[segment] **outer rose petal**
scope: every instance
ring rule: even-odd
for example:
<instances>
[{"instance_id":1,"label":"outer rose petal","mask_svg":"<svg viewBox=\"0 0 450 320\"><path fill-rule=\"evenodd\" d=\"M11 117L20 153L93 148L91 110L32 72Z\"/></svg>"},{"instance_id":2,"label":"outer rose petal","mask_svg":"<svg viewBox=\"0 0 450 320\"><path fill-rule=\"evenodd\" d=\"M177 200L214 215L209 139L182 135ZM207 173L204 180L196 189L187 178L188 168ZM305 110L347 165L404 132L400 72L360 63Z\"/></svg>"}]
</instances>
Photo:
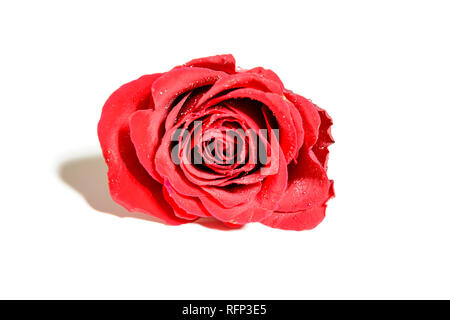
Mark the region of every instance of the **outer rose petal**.
<instances>
[{"instance_id":1,"label":"outer rose petal","mask_svg":"<svg viewBox=\"0 0 450 320\"><path fill-rule=\"evenodd\" d=\"M235 73L235 61L234 57L230 54L224 55L219 55L201 58L192 60L185 64L185 66L192 67L199 67L206 68L219 71L223 71L229 73Z\"/></svg>"},{"instance_id":2,"label":"outer rose petal","mask_svg":"<svg viewBox=\"0 0 450 320\"><path fill-rule=\"evenodd\" d=\"M310 209L302 211L291 213L287 213L275 212L268 217L260 221L261 223L273 228L288 230L295 230L299 231L304 230L309 230L314 228L325 218L325 214L326 204Z\"/></svg>"},{"instance_id":3,"label":"outer rose petal","mask_svg":"<svg viewBox=\"0 0 450 320\"><path fill-rule=\"evenodd\" d=\"M259 222L263 219L269 217L273 212L274 211L264 209L262 208L256 207L251 210L242 213L233 218L232 220L235 224L240 225L245 224L251 222Z\"/></svg>"},{"instance_id":4,"label":"outer rose petal","mask_svg":"<svg viewBox=\"0 0 450 320\"><path fill-rule=\"evenodd\" d=\"M318 137L319 127L321 122L317 107L309 100L301 96L291 92L285 91L284 95L297 107L301 116L303 125L304 133L304 148L308 148L315 144Z\"/></svg>"},{"instance_id":5,"label":"outer rose petal","mask_svg":"<svg viewBox=\"0 0 450 320\"><path fill-rule=\"evenodd\" d=\"M189 67L178 67L180 68L175 68L164 74L154 82L151 89L155 108L155 110L164 109L168 109L173 101L180 95L196 88L213 84L220 78L227 76L227 74L223 72L203 68Z\"/></svg>"},{"instance_id":6,"label":"outer rose petal","mask_svg":"<svg viewBox=\"0 0 450 320\"><path fill-rule=\"evenodd\" d=\"M332 138L331 131L332 120L325 110L318 108L318 111L321 119L321 123L319 129L319 135L318 139L316 143L312 149L316 156L319 161L327 171L327 163L329 151L328 150L328 146L334 143L334 139Z\"/></svg>"},{"instance_id":7,"label":"outer rose petal","mask_svg":"<svg viewBox=\"0 0 450 320\"><path fill-rule=\"evenodd\" d=\"M211 215L202 204L198 198L193 197L185 196L176 191L170 184L166 179L165 184L165 189L177 206L183 209L186 213L202 217L207 217L211 216Z\"/></svg>"},{"instance_id":8,"label":"outer rose petal","mask_svg":"<svg viewBox=\"0 0 450 320\"><path fill-rule=\"evenodd\" d=\"M161 185L152 178L141 165L136 156L135 150L129 135L128 117L137 110L153 107L151 96L151 88L154 81L159 78L159 74L145 76L124 85L112 94L103 107L102 115L98 127L98 134L104 157L109 168L108 173L110 192L113 199L130 211L142 212L158 218L169 224L179 224L186 221L176 217L172 209L164 199Z\"/></svg>"},{"instance_id":9,"label":"outer rose petal","mask_svg":"<svg viewBox=\"0 0 450 320\"><path fill-rule=\"evenodd\" d=\"M199 106L220 93L231 89L242 88L250 88L260 90L260 91L276 93L281 95L283 92L282 88L279 83L277 83L260 75L252 73L243 72L243 73L234 74L223 78L217 81L205 95L198 101L197 105Z\"/></svg>"},{"instance_id":10,"label":"outer rose petal","mask_svg":"<svg viewBox=\"0 0 450 320\"><path fill-rule=\"evenodd\" d=\"M176 203L172 198L170 192L164 185L163 190L163 194L166 201L170 204L173 209L176 216L180 218L193 221L199 218L197 215L192 215L190 214Z\"/></svg>"},{"instance_id":11,"label":"outer rose petal","mask_svg":"<svg viewBox=\"0 0 450 320\"><path fill-rule=\"evenodd\" d=\"M267 79L269 79L276 82L282 87L284 88L284 86L282 82L276 73L269 69L265 69L261 67L255 67L255 68L245 71L245 72L257 74L261 75Z\"/></svg>"},{"instance_id":12,"label":"outer rose petal","mask_svg":"<svg viewBox=\"0 0 450 320\"><path fill-rule=\"evenodd\" d=\"M140 162L150 175L156 180L162 184L163 180L160 176L155 168L154 161L154 154L163 136L162 128L161 126L165 119L165 114L163 110L138 110L130 116L130 120L129 120L131 140L132 140L136 149L136 153Z\"/></svg>"},{"instance_id":13,"label":"outer rose petal","mask_svg":"<svg viewBox=\"0 0 450 320\"><path fill-rule=\"evenodd\" d=\"M205 191L220 202L220 204L226 208L230 208L241 204L245 202L253 201L255 197L261 189L261 183L259 182L254 184L238 186L237 185L236 190L230 191L223 188L204 186L201 188Z\"/></svg>"},{"instance_id":14,"label":"outer rose petal","mask_svg":"<svg viewBox=\"0 0 450 320\"><path fill-rule=\"evenodd\" d=\"M332 195L331 187L332 183L328 178L325 170L311 151L307 152L303 151L300 156L297 164L291 164L289 167L289 183L283 198L282 199L277 210L284 212L292 212L309 209L321 205L327 201Z\"/></svg>"},{"instance_id":15,"label":"outer rose petal","mask_svg":"<svg viewBox=\"0 0 450 320\"><path fill-rule=\"evenodd\" d=\"M303 117L305 132L310 134L305 134L305 142L298 163L289 165L289 184L285 195L280 203L279 211L290 212L311 209L323 204L334 195L333 185L333 181L328 179L326 171L327 169L326 164L328 156L328 146L334 142L331 136L330 129L332 121L326 112L316 106L308 100L298 95L287 92L286 94L298 108Z\"/></svg>"}]
</instances>

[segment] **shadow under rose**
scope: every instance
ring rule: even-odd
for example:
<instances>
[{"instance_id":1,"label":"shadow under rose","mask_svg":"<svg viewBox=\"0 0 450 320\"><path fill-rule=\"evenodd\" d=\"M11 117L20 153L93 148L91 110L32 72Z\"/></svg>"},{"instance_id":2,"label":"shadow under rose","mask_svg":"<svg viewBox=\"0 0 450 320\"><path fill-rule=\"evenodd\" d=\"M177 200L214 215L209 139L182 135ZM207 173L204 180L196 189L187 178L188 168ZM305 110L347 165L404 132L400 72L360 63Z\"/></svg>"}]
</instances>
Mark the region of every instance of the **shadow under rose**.
<instances>
[{"instance_id":1,"label":"shadow under rose","mask_svg":"<svg viewBox=\"0 0 450 320\"><path fill-rule=\"evenodd\" d=\"M118 204L113 201L109 193L107 174L107 167L101 155L92 155L66 160L58 167L58 172L60 179L83 196L87 203L94 209L101 212L114 215L121 218L135 218L164 224L161 220L152 217L146 214L134 212L130 212ZM218 230L229 231L238 230L242 228L229 228L218 220L211 218L203 218L194 222L204 227Z\"/></svg>"}]
</instances>

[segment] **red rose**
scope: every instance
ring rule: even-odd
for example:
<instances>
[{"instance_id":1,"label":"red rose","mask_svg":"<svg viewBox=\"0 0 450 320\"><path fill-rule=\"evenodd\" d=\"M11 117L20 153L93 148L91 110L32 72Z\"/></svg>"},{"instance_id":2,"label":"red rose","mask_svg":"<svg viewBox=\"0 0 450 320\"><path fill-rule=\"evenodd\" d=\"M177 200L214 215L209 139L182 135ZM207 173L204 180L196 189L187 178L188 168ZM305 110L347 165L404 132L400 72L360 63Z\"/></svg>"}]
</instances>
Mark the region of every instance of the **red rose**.
<instances>
[{"instance_id":1,"label":"red rose","mask_svg":"<svg viewBox=\"0 0 450 320\"><path fill-rule=\"evenodd\" d=\"M324 219L327 199L333 196L333 182L326 177L328 146L334 142L330 134L331 119L326 112L303 97L287 90L274 72L259 67L248 70L236 70L233 55L223 55L193 60L166 73L147 75L124 85L112 94L105 104L98 127L98 134L105 159L109 168L108 172L110 191L113 199L129 210L146 213L170 224L178 224L192 221L200 217L213 217L229 225L240 225L251 222L259 222L274 228L300 230L313 228Z\"/></svg>"}]
</instances>

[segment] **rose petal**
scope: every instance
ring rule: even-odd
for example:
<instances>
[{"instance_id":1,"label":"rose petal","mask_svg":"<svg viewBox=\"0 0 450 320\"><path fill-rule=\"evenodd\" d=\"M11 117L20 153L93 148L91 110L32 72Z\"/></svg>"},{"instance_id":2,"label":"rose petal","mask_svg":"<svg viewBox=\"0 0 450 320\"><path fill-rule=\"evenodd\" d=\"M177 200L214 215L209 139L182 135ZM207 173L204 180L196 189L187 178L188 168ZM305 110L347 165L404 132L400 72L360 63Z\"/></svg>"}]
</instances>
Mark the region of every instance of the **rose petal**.
<instances>
[{"instance_id":1,"label":"rose petal","mask_svg":"<svg viewBox=\"0 0 450 320\"><path fill-rule=\"evenodd\" d=\"M270 227L275 228L287 230L294 230L298 231L305 230L309 230L314 228L325 218L325 214L326 204L306 210L290 213L275 212L268 217L260 221L261 223Z\"/></svg>"},{"instance_id":2,"label":"rose petal","mask_svg":"<svg viewBox=\"0 0 450 320\"><path fill-rule=\"evenodd\" d=\"M298 110L301 116L304 132L304 148L308 148L315 144L318 136L318 132L321 120L319 115L318 110L311 101L297 94L285 90L284 96L291 101Z\"/></svg>"},{"instance_id":3,"label":"rose petal","mask_svg":"<svg viewBox=\"0 0 450 320\"><path fill-rule=\"evenodd\" d=\"M279 152L279 169L278 174L272 175L263 180L260 192L256 195L255 200L232 208L225 211L221 206L214 206L214 202L201 199L207 209L216 211L210 211L212 215L221 220L237 224L242 224L259 221L264 218L276 208L286 189L288 176L287 173L286 161L282 152Z\"/></svg>"},{"instance_id":4,"label":"rose petal","mask_svg":"<svg viewBox=\"0 0 450 320\"><path fill-rule=\"evenodd\" d=\"M260 75L267 79L271 80L277 83L283 88L284 88L284 86L282 82L276 73L269 69L265 69L261 67L256 67L249 70L247 70L244 72L251 73L252 73Z\"/></svg>"},{"instance_id":5,"label":"rose petal","mask_svg":"<svg viewBox=\"0 0 450 320\"><path fill-rule=\"evenodd\" d=\"M180 166L174 163L172 157L171 142L171 138L177 128L175 127L168 131L164 136L159 147L155 155L155 167L160 176L168 180L171 186L177 191L182 194L186 196L201 196L205 194L198 188L198 186L189 181L181 170Z\"/></svg>"},{"instance_id":6,"label":"rose petal","mask_svg":"<svg viewBox=\"0 0 450 320\"><path fill-rule=\"evenodd\" d=\"M197 67L206 68L214 70L221 71L229 73L235 73L235 61L234 57L230 54L224 55L219 55L201 58L192 60L185 64L185 66L190 67Z\"/></svg>"},{"instance_id":7,"label":"rose petal","mask_svg":"<svg viewBox=\"0 0 450 320\"><path fill-rule=\"evenodd\" d=\"M177 192L170 184L167 179L164 184L164 188L171 199L176 205L184 210L186 214L194 216L203 217L207 217L211 216L208 211L204 207L199 199L194 197L185 196Z\"/></svg>"},{"instance_id":8,"label":"rose petal","mask_svg":"<svg viewBox=\"0 0 450 320\"><path fill-rule=\"evenodd\" d=\"M238 73L233 75L219 79L204 96L198 103L198 106L202 105L203 103L221 93L231 89L242 88L250 88L258 90L265 92L269 92L276 93L281 95L283 91L282 87L277 83L260 75L251 73Z\"/></svg>"},{"instance_id":9,"label":"rose petal","mask_svg":"<svg viewBox=\"0 0 450 320\"><path fill-rule=\"evenodd\" d=\"M131 139L133 142L140 162L151 176L156 180L162 184L163 180L155 168L154 157L156 150L163 136L163 131L162 124L165 119L165 114L164 110L139 110L132 114L129 121L130 123L130 129Z\"/></svg>"},{"instance_id":10,"label":"rose petal","mask_svg":"<svg viewBox=\"0 0 450 320\"><path fill-rule=\"evenodd\" d=\"M268 210L273 210L278 207L279 202L285 194L288 182L288 174L286 160L283 152L279 152L279 144L278 146L275 140L271 145L271 155L272 159L271 162L271 166L276 166L276 174L272 174L273 170L269 168L270 175L266 177L263 181L262 187L260 192L257 196L257 200L260 208Z\"/></svg>"},{"instance_id":11,"label":"rose petal","mask_svg":"<svg viewBox=\"0 0 450 320\"><path fill-rule=\"evenodd\" d=\"M243 203L244 202L251 202L260 191L262 186L262 183L253 183L255 184L248 185L236 186L232 188L219 188L215 187L203 186L202 189L208 193L213 197L219 201L223 206L227 208L231 208Z\"/></svg>"},{"instance_id":12,"label":"rose petal","mask_svg":"<svg viewBox=\"0 0 450 320\"><path fill-rule=\"evenodd\" d=\"M112 94L103 107L102 115L98 127L98 134L104 157L109 168L108 173L110 192L113 199L130 211L136 211L148 214L160 219L169 224L179 224L187 221L177 218L174 214L172 208L164 200L161 185L151 177L141 165L136 155L134 147L129 135L129 125L128 118L135 111L140 109L153 108L151 97L151 87L155 80L159 78L159 74L145 76L124 85Z\"/></svg>"},{"instance_id":13,"label":"rose petal","mask_svg":"<svg viewBox=\"0 0 450 320\"><path fill-rule=\"evenodd\" d=\"M213 84L220 78L227 76L226 73L209 69L192 67L178 67L180 68L175 68L159 77L153 84L151 89L155 108L155 110L170 108L173 101L180 95L196 88Z\"/></svg>"},{"instance_id":14,"label":"rose petal","mask_svg":"<svg viewBox=\"0 0 450 320\"><path fill-rule=\"evenodd\" d=\"M163 188L163 192L164 198L170 205L173 209L176 216L182 219L193 221L199 218L199 216L195 214L190 214L176 203L171 196L169 192L165 186Z\"/></svg>"},{"instance_id":15,"label":"rose petal","mask_svg":"<svg viewBox=\"0 0 450 320\"><path fill-rule=\"evenodd\" d=\"M332 120L325 110L318 108L319 116L320 114L321 123L319 129L319 135L317 141L312 149L320 163L321 163L325 170L327 170L327 161L329 152L328 147L335 142L331 134L331 127L333 123Z\"/></svg>"},{"instance_id":16,"label":"rose petal","mask_svg":"<svg viewBox=\"0 0 450 320\"><path fill-rule=\"evenodd\" d=\"M224 222L228 222L233 223L233 218L238 215L245 211L251 210L257 205L254 201L244 202L236 206L229 208L222 206L218 201L218 200L209 195L207 196L203 196L199 198L204 206L211 214L215 218Z\"/></svg>"},{"instance_id":17,"label":"rose petal","mask_svg":"<svg viewBox=\"0 0 450 320\"><path fill-rule=\"evenodd\" d=\"M303 150L300 156L297 164L291 164L289 167L289 182L285 193L279 204L278 211L288 212L292 212L310 209L323 204L333 195L332 188L332 182L328 178L325 170L319 162L312 151Z\"/></svg>"}]
</instances>

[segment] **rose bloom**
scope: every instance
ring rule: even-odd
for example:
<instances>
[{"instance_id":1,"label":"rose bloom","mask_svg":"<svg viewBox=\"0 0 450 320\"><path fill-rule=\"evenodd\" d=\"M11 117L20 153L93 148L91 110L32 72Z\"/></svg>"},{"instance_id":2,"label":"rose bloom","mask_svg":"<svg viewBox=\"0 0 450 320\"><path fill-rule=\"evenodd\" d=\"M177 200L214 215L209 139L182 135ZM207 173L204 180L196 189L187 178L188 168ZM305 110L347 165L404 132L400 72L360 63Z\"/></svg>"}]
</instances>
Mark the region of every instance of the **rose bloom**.
<instances>
[{"instance_id":1,"label":"rose bloom","mask_svg":"<svg viewBox=\"0 0 450 320\"><path fill-rule=\"evenodd\" d=\"M332 121L326 112L307 99L286 89L281 81L273 71L259 67L250 70L236 69L233 55L221 55L192 60L165 73L146 75L124 85L112 94L104 105L98 128L98 134L104 157L109 168L108 174L111 197L130 211L146 213L172 225L190 222L202 217L212 217L231 227L252 222L259 222L270 227L291 230L312 229L324 219L327 200L334 195L333 182L327 176L328 146L334 142L330 134Z\"/></svg>"}]
</instances>

